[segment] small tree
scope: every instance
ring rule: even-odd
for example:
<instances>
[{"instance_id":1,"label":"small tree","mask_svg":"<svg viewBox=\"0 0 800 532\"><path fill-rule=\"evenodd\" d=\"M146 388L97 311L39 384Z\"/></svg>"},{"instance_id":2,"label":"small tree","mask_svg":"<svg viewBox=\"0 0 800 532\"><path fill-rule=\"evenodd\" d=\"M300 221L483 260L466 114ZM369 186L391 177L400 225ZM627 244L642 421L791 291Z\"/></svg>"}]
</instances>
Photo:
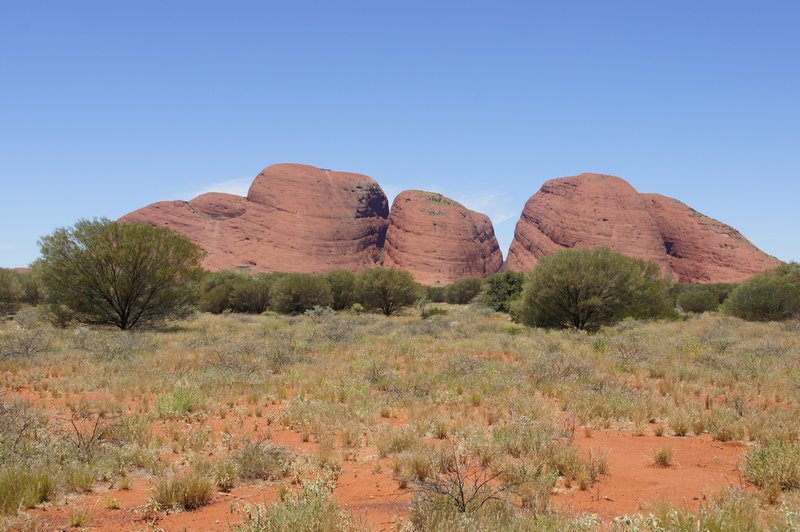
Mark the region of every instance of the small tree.
<instances>
[{"instance_id":1,"label":"small tree","mask_svg":"<svg viewBox=\"0 0 800 532\"><path fill-rule=\"evenodd\" d=\"M756 275L733 290L725 302L723 308L729 314L750 321L778 321L800 317L800 264L793 263L783 265L764 273Z\"/></svg>"},{"instance_id":2,"label":"small tree","mask_svg":"<svg viewBox=\"0 0 800 532\"><path fill-rule=\"evenodd\" d=\"M403 308L413 304L421 296L420 291L409 272L390 268L373 268L362 271L358 278L358 294L362 304L368 309L379 309L384 315L388 316Z\"/></svg>"},{"instance_id":3,"label":"small tree","mask_svg":"<svg viewBox=\"0 0 800 532\"><path fill-rule=\"evenodd\" d=\"M481 297L481 303L486 306L496 311L509 312L509 305L510 301L519 296L523 290L524 276L521 272L505 271L484 279Z\"/></svg>"},{"instance_id":4,"label":"small tree","mask_svg":"<svg viewBox=\"0 0 800 532\"><path fill-rule=\"evenodd\" d=\"M477 296L481 292L482 284L481 280L477 278L463 278L447 286L445 294L447 302L453 304L466 304L471 302L473 298Z\"/></svg>"},{"instance_id":5,"label":"small tree","mask_svg":"<svg viewBox=\"0 0 800 532\"><path fill-rule=\"evenodd\" d=\"M319 276L308 274L293 273L284 275L275 281L270 292L271 308L278 312L290 314L300 314L316 306L325 307L330 306L333 300L330 288L325 279Z\"/></svg>"},{"instance_id":6,"label":"small tree","mask_svg":"<svg viewBox=\"0 0 800 532\"><path fill-rule=\"evenodd\" d=\"M71 228L62 228L40 240L41 258L34 264L50 303L68 307L80 321L96 324L112 324L123 330L169 318L183 315L190 310L194 297L193 285L201 276L200 262L204 254L194 243L166 228L158 228L143 224L131 224L101 220L81 220Z\"/></svg>"},{"instance_id":7,"label":"small tree","mask_svg":"<svg viewBox=\"0 0 800 532\"><path fill-rule=\"evenodd\" d=\"M324 277L330 288L333 300L331 308L335 310L342 310L351 308L356 299L356 277L351 271L339 269L327 272Z\"/></svg>"},{"instance_id":8,"label":"small tree","mask_svg":"<svg viewBox=\"0 0 800 532\"><path fill-rule=\"evenodd\" d=\"M718 295L711 290L704 287L690 287L681 292L677 298L677 306L685 312L700 313L716 310L720 304Z\"/></svg>"},{"instance_id":9,"label":"small tree","mask_svg":"<svg viewBox=\"0 0 800 532\"><path fill-rule=\"evenodd\" d=\"M666 315L668 311L666 293L667 283L661 276L657 264L627 257L603 248L581 250L564 250L541 259L529 276L523 296L520 318L524 323L533 326L595 330L604 325L611 324L626 317L648 318Z\"/></svg>"},{"instance_id":10,"label":"small tree","mask_svg":"<svg viewBox=\"0 0 800 532\"><path fill-rule=\"evenodd\" d=\"M24 295L23 289L18 274L12 270L8 269L0 268L0 315L5 315L15 313L19 308Z\"/></svg>"}]
</instances>

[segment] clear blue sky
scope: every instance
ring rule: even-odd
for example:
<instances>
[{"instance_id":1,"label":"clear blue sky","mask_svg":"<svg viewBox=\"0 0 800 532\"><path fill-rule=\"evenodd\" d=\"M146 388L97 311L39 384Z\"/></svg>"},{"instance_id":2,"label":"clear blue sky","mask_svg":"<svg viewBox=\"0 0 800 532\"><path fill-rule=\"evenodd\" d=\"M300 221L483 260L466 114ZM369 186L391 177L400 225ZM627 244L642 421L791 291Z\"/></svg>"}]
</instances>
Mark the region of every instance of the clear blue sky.
<instances>
[{"instance_id":1,"label":"clear blue sky","mask_svg":"<svg viewBox=\"0 0 800 532\"><path fill-rule=\"evenodd\" d=\"M184 198L208 189L242 190L263 167L276 162L295 162L369 174L391 195L405 188L435 189L491 216L505 254L523 204L547 179L589 171L620 175L642 192L661 192L734 226L764 250L784 260L800 260L800 5L795 1L683 1L433 2L375 0L359 2L107 2L3 2L0 18L0 266L21 266L36 258L38 237L84 217L115 217L160 199Z\"/></svg>"}]
</instances>

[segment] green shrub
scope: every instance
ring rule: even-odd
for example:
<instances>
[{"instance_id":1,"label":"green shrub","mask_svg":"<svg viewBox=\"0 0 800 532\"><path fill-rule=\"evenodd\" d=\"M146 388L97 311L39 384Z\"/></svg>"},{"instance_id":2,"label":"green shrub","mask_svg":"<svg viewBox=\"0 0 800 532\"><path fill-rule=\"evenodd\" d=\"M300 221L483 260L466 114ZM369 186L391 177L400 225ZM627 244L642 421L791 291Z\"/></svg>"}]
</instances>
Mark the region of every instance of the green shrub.
<instances>
[{"instance_id":1,"label":"green shrub","mask_svg":"<svg viewBox=\"0 0 800 532\"><path fill-rule=\"evenodd\" d=\"M600 326L612 324L627 317L645 318L666 316L669 310L666 294L667 283L661 276L658 266L654 263L630 258L603 248L583 250L564 250L541 259L528 278L523 296L520 318L523 323L532 326L597 330Z\"/></svg>"},{"instance_id":2,"label":"green shrub","mask_svg":"<svg viewBox=\"0 0 800 532\"><path fill-rule=\"evenodd\" d=\"M346 532L366 529L355 522L351 515L341 510L332 496L330 487L321 481L304 482L302 492L298 494L291 494L282 500L268 506L260 505L249 505L244 508L245 520L235 529L239 532L296 531L321 532Z\"/></svg>"},{"instance_id":3,"label":"green shrub","mask_svg":"<svg viewBox=\"0 0 800 532\"><path fill-rule=\"evenodd\" d=\"M446 287L445 295L447 303L456 304L465 304L469 303L481 292L482 284L481 280L477 278L465 278L457 281Z\"/></svg>"},{"instance_id":4,"label":"green shrub","mask_svg":"<svg viewBox=\"0 0 800 532\"><path fill-rule=\"evenodd\" d=\"M763 488L777 486L784 490L800 489L800 444L779 442L759 447L751 450L747 453L743 470L747 480Z\"/></svg>"},{"instance_id":5,"label":"green shrub","mask_svg":"<svg viewBox=\"0 0 800 532\"><path fill-rule=\"evenodd\" d=\"M0 469L0 514L14 514L20 509L30 508L42 502L52 499L55 491L55 484L47 472L18 467Z\"/></svg>"},{"instance_id":6,"label":"green shrub","mask_svg":"<svg viewBox=\"0 0 800 532\"><path fill-rule=\"evenodd\" d=\"M509 302L517 296L522 293L524 282L524 274L511 271L506 271L491 276L483 280L481 299L481 303L486 306L496 311L509 312Z\"/></svg>"},{"instance_id":7,"label":"green shrub","mask_svg":"<svg viewBox=\"0 0 800 532\"><path fill-rule=\"evenodd\" d=\"M436 285L432 286L427 286L425 290L426 290L426 299L433 303L441 303L446 301L446 287L441 285Z\"/></svg>"},{"instance_id":8,"label":"green shrub","mask_svg":"<svg viewBox=\"0 0 800 532\"><path fill-rule=\"evenodd\" d=\"M24 294L22 286L19 280L19 275L12 270L8 269L0 268L0 317L16 312L19 308Z\"/></svg>"},{"instance_id":9,"label":"green shrub","mask_svg":"<svg viewBox=\"0 0 800 532\"><path fill-rule=\"evenodd\" d=\"M243 272L229 271L207 273L203 283L199 300L199 307L205 311L218 314L227 311L261 314L269 308L271 287L282 274L261 274L251 275Z\"/></svg>"},{"instance_id":10,"label":"green shrub","mask_svg":"<svg viewBox=\"0 0 800 532\"><path fill-rule=\"evenodd\" d=\"M270 292L271 308L278 312L288 314L300 314L316 306L327 307L332 304L333 299L330 287L323 277L308 274L293 273L284 275L275 281Z\"/></svg>"},{"instance_id":11,"label":"green shrub","mask_svg":"<svg viewBox=\"0 0 800 532\"><path fill-rule=\"evenodd\" d=\"M390 315L405 307L413 304L419 297L421 292L409 272L395 269L378 267L365 270L358 276L358 292L361 303L368 309L378 309L385 315Z\"/></svg>"},{"instance_id":12,"label":"green shrub","mask_svg":"<svg viewBox=\"0 0 800 532\"><path fill-rule=\"evenodd\" d=\"M209 503L213 494L213 486L211 481L197 473L190 473L183 476L172 476L159 480L151 489L150 498L156 507L163 510L175 508L186 510L191 510L199 508Z\"/></svg>"},{"instance_id":13,"label":"green shrub","mask_svg":"<svg viewBox=\"0 0 800 532\"><path fill-rule=\"evenodd\" d=\"M750 321L780 321L794 318L800 316L800 264L793 263L780 266L770 271L759 274L741 284L732 291L725 303L723 308L729 314Z\"/></svg>"},{"instance_id":14,"label":"green shrub","mask_svg":"<svg viewBox=\"0 0 800 532\"><path fill-rule=\"evenodd\" d=\"M202 411L205 407L205 400L201 393L196 389L185 387L177 387L170 394L159 396L156 400L155 406L160 416L165 418L188 417Z\"/></svg>"},{"instance_id":15,"label":"green shrub","mask_svg":"<svg viewBox=\"0 0 800 532\"><path fill-rule=\"evenodd\" d=\"M71 229L62 228L40 240L41 257L33 267L41 280L49 302L66 306L75 313L77 319L86 323L115 325L123 330L169 318L182 316L190 312L195 299L195 284L203 274L200 265L204 253L196 244L166 228L157 228L149 225L102 220L96 221L81 220Z\"/></svg>"},{"instance_id":16,"label":"green shrub","mask_svg":"<svg viewBox=\"0 0 800 532\"><path fill-rule=\"evenodd\" d=\"M338 311L350 308L356 301L357 294L356 291L356 276L351 271L345 270L333 270L326 273L324 277L330 288L332 297L331 308Z\"/></svg>"},{"instance_id":17,"label":"green shrub","mask_svg":"<svg viewBox=\"0 0 800 532\"><path fill-rule=\"evenodd\" d=\"M720 304L718 296L710 290L703 287L692 287L679 294L676 301L678 307L685 312L700 313L716 310Z\"/></svg>"}]
</instances>

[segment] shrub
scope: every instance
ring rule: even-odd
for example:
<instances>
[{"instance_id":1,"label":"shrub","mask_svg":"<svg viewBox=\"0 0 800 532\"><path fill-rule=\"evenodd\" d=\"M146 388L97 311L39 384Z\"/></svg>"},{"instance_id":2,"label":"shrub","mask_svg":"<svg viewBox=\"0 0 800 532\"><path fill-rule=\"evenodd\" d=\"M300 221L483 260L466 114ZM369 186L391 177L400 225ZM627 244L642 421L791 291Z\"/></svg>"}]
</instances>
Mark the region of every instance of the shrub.
<instances>
[{"instance_id":1,"label":"shrub","mask_svg":"<svg viewBox=\"0 0 800 532\"><path fill-rule=\"evenodd\" d=\"M378 268L365 269L358 277L358 292L361 303L368 309L379 309L383 314L388 316L407 306L411 305L418 299L420 291L409 272L390 268Z\"/></svg>"},{"instance_id":2,"label":"shrub","mask_svg":"<svg viewBox=\"0 0 800 532\"><path fill-rule=\"evenodd\" d=\"M173 317L184 315L190 310L194 297L193 285L201 276L200 262L204 253L194 243L166 228L158 228L145 224L135 224L103 220L95 221L81 220L72 228L62 228L39 241L42 256L34 266L51 303L66 305L80 321L97 324L112 324L123 330Z\"/></svg>"},{"instance_id":3,"label":"shrub","mask_svg":"<svg viewBox=\"0 0 800 532\"><path fill-rule=\"evenodd\" d=\"M344 310L350 308L356 300L356 277L351 271L345 270L333 270L326 273L323 277L330 287L332 298L331 308L335 310Z\"/></svg>"},{"instance_id":4,"label":"shrub","mask_svg":"<svg viewBox=\"0 0 800 532\"><path fill-rule=\"evenodd\" d=\"M476 278L465 278L457 281L446 287L445 295L447 303L456 304L467 304L481 292L482 283L480 279Z\"/></svg>"},{"instance_id":5,"label":"shrub","mask_svg":"<svg viewBox=\"0 0 800 532\"><path fill-rule=\"evenodd\" d=\"M8 269L0 268L0 316L11 314L15 312L19 309L24 293L20 283L18 274L12 270Z\"/></svg>"},{"instance_id":6,"label":"shrub","mask_svg":"<svg viewBox=\"0 0 800 532\"><path fill-rule=\"evenodd\" d=\"M720 304L718 296L710 290L703 287L692 287L679 294L676 301L678 307L685 312L700 313L716 310Z\"/></svg>"},{"instance_id":7,"label":"shrub","mask_svg":"<svg viewBox=\"0 0 800 532\"><path fill-rule=\"evenodd\" d=\"M199 391L195 389L184 387L178 387L169 394L160 396L156 400L156 408L160 416L165 418L186 417L199 412L205 408L205 400Z\"/></svg>"},{"instance_id":8,"label":"shrub","mask_svg":"<svg viewBox=\"0 0 800 532\"><path fill-rule=\"evenodd\" d=\"M235 454L234 459L240 477L244 479L275 480L285 476L291 458L284 447L267 442L252 442L246 441L240 450Z\"/></svg>"},{"instance_id":9,"label":"shrub","mask_svg":"<svg viewBox=\"0 0 800 532\"><path fill-rule=\"evenodd\" d=\"M770 271L759 274L744 282L733 290L724 304L724 310L729 314L750 321L780 321L794 318L800 316L800 264L793 263L780 266Z\"/></svg>"},{"instance_id":10,"label":"shrub","mask_svg":"<svg viewBox=\"0 0 800 532\"><path fill-rule=\"evenodd\" d=\"M673 452L671 448L666 446L657 448L654 452L654 460L655 464L661 467L668 467L672 464L672 460Z\"/></svg>"},{"instance_id":11,"label":"shrub","mask_svg":"<svg viewBox=\"0 0 800 532\"><path fill-rule=\"evenodd\" d=\"M779 442L752 449L747 453L743 470L747 480L763 488L776 486L783 490L800 489L800 444Z\"/></svg>"},{"instance_id":12,"label":"shrub","mask_svg":"<svg viewBox=\"0 0 800 532\"><path fill-rule=\"evenodd\" d=\"M668 311L666 292L667 285L656 264L627 257L603 248L582 250L565 250L543 258L529 275L523 296L520 318L523 323L533 326L595 330L604 325L612 324L626 317L646 318L664 316Z\"/></svg>"},{"instance_id":13,"label":"shrub","mask_svg":"<svg viewBox=\"0 0 800 532\"><path fill-rule=\"evenodd\" d=\"M329 285L323 277L307 274L292 273L284 275L275 281L270 292L271 308L277 312L289 314L299 314L316 306L325 307L332 305L333 299Z\"/></svg>"},{"instance_id":14,"label":"shrub","mask_svg":"<svg viewBox=\"0 0 800 532\"><path fill-rule=\"evenodd\" d=\"M190 473L183 476L172 476L159 480L151 490L150 498L156 507L163 510L174 508L179 508L185 510L194 510L209 503L213 494L213 487L211 481L197 473Z\"/></svg>"},{"instance_id":15,"label":"shrub","mask_svg":"<svg viewBox=\"0 0 800 532\"><path fill-rule=\"evenodd\" d=\"M18 510L32 507L53 497L55 489L55 484L49 474L43 471L36 471L15 467L0 469L0 514L14 514Z\"/></svg>"},{"instance_id":16,"label":"shrub","mask_svg":"<svg viewBox=\"0 0 800 532\"><path fill-rule=\"evenodd\" d=\"M446 301L446 287L441 285L436 285L432 286L426 286L426 299L433 303L441 303Z\"/></svg>"},{"instance_id":17,"label":"shrub","mask_svg":"<svg viewBox=\"0 0 800 532\"><path fill-rule=\"evenodd\" d=\"M346 513L340 509L331 494L331 489L323 481L303 482L303 491L299 494L291 494L282 500L268 506L260 505L249 505L244 507L245 521L235 529L239 532L286 531L319 531L342 532L361 530L350 514Z\"/></svg>"},{"instance_id":18,"label":"shrub","mask_svg":"<svg viewBox=\"0 0 800 532\"><path fill-rule=\"evenodd\" d=\"M208 273L202 287L199 305L202 310L213 313L221 313L227 310L236 312L260 314L269 308L271 287L282 274L261 274L251 275L243 272L227 271Z\"/></svg>"},{"instance_id":19,"label":"shrub","mask_svg":"<svg viewBox=\"0 0 800 532\"><path fill-rule=\"evenodd\" d=\"M509 312L509 302L523 291L524 275L521 273L510 271L506 271L494 275L484 279L482 287L481 302L484 305L496 311Z\"/></svg>"}]
</instances>

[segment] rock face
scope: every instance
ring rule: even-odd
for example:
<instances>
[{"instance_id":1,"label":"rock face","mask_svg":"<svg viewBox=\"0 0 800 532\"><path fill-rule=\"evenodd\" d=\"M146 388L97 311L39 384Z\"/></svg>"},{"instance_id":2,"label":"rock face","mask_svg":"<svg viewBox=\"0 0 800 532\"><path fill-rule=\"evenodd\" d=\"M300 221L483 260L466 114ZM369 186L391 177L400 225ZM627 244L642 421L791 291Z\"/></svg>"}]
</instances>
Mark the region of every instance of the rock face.
<instances>
[{"instance_id":1,"label":"rock face","mask_svg":"<svg viewBox=\"0 0 800 532\"><path fill-rule=\"evenodd\" d=\"M356 271L379 263L388 223L388 201L380 186L372 179L364 175L326 170L299 164L277 164L264 169L255 179L246 198L228 194L211 193L202 195L188 202L178 201L156 203L126 215L121 219L169 227L194 241L208 253L203 266L212 270L248 267L253 271L265 272L276 271L316 273L338 268Z\"/></svg>"},{"instance_id":2,"label":"rock face","mask_svg":"<svg viewBox=\"0 0 800 532\"><path fill-rule=\"evenodd\" d=\"M647 209L655 221L661 233L671 269L677 278L683 282L703 283L708 282L740 282L757 273L778 266L780 261L762 252L735 229L695 211L679 201L657 194L642 194Z\"/></svg>"},{"instance_id":3,"label":"rock face","mask_svg":"<svg viewBox=\"0 0 800 532\"><path fill-rule=\"evenodd\" d=\"M424 284L447 284L466 277L484 277L499 272L503 263L502 255L491 222L487 216L470 210L455 201L438 194L413 190L400 193L395 199L392 205L384 252L383 266L401 268L412 273L416 280Z\"/></svg>"},{"instance_id":4,"label":"rock face","mask_svg":"<svg viewBox=\"0 0 800 532\"><path fill-rule=\"evenodd\" d=\"M529 271L540 257L562 249L606 247L626 255L656 262L664 272L682 282L736 282L777 265L779 261L761 252L734 229L695 212L676 200L657 195L639 193L625 181L617 177L595 174L583 174L576 176L550 180L527 202L516 228L507 261L507 268L517 271Z\"/></svg>"}]
</instances>

